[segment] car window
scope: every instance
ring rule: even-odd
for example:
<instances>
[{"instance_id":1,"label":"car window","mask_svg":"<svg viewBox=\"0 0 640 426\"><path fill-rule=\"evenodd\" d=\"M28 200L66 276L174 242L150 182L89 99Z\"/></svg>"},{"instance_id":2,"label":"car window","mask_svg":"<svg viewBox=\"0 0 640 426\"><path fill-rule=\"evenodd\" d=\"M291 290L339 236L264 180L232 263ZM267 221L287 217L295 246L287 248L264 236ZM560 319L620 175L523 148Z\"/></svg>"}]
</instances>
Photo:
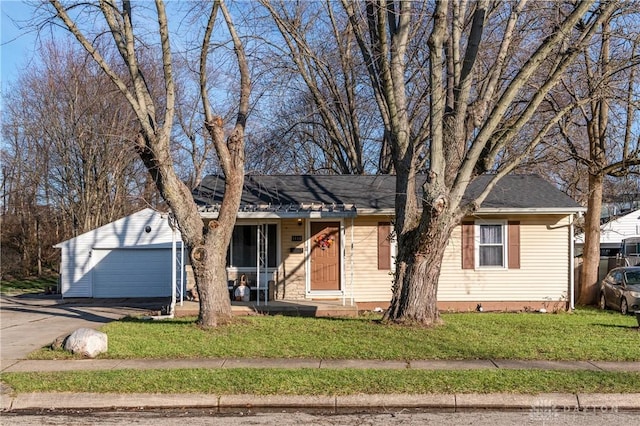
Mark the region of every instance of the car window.
<instances>
[{"instance_id":1,"label":"car window","mask_svg":"<svg viewBox=\"0 0 640 426\"><path fill-rule=\"evenodd\" d=\"M640 284L640 271L629 271L625 273L625 275L627 284L631 285Z\"/></svg>"},{"instance_id":2,"label":"car window","mask_svg":"<svg viewBox=\"0 0 640 426\"><path fill-rule=\"evenodd\" d=\"M622 272L620 271L615 271L613 275L613 280L612 280L614 284L620 284L622 281Z\"/></svg>"}]
</instances>

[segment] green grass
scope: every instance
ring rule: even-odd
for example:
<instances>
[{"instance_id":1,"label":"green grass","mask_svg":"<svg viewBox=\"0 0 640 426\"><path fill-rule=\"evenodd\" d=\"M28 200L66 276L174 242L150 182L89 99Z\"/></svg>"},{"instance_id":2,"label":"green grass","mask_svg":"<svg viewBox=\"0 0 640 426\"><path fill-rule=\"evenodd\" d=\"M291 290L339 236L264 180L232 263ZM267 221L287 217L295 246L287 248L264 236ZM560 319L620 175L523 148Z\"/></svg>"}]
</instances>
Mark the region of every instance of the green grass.
<instances>
[{"instance_id":1,"label":"green grass","mask_svg":"<svg viewBox=\"0 0 640 426\"><path fill-rule=\"evenodd\" d=\"M44 293L49 287L56 287L57 283L57 276L52 276L48 277L38 277L21 279L7 280L0 281L0 294L5 295L12 295L40 293Z\"/></svg>"},{"instance_id":2,"label":"green grass","mask_svg":"<svg viewBox=\"0 0 640 426\"><path fill-rule=\"evenodd\" d=\"M444 325L433 328L413 327L381 324L378 316L366 316L354 319L311 318L278 316L239 317L229 324L215 329L202 329L195 324L194 318L157 321L129 318L107 324L102 329L109 337L109 351L100 358L197 358L245 357L407 360L418 359L498 359L640 361L640 332L634 317L591 309L581 309L571 314L499 313L475 313L443 314ZM322 369L181 369L177 370L132 370L13 373L2 374L2 380L18 392L49 392L186 393L284 395L333 395L379 393L477 393L502 392L534 394L548 392L586 393L591 392L614 393L637 392L640 372L515 370L466 370L462 371ZM65 352L45 348L32 354L31 359L74 358Z\"/></svg>"},{"instance_id":3,"label":"green grass","mask_svg":"<svg viewBox=\"0 0 640 426\"><path fill-rule=\"evenodd\" d=\"M595 372L591 371L488 370L476 371L375 370L347 369L343 370L305 369L288 370L276 369L184 369L171 371L155 370L127 370L42 373L4 373L1 378L18 393L39 392L157 393L255 394L260 395L333 395L387 393L427 394L432 393L480 393L503 392L529 394L552 392L575 393L602 393L637 392L640 373Z\"/></svg>"},{"instance_id":4,"label":"green grass","mask_svg":"<svg viewBox=\"0 0 640 426\"><path fill-rule=\"evenodd\" d=\"M433 328L410 327L381 324L376 317L369 316L355 319L309 318L280 316L263 316L239 318L232 323L215 329L206 330L198 327L193 318L153 321L130 318L108 324L101 329L108 334L109 351L100 358L209 358L242 357L401 360L428 359L493 359L635 361L640 360L640 332L634 317L584 308L571 314L507 313L475 313L443 314L444 325ZM32 353L30 359L48 359L71 358L66 352L45 349Z\"/></svg>"}]
</instances>

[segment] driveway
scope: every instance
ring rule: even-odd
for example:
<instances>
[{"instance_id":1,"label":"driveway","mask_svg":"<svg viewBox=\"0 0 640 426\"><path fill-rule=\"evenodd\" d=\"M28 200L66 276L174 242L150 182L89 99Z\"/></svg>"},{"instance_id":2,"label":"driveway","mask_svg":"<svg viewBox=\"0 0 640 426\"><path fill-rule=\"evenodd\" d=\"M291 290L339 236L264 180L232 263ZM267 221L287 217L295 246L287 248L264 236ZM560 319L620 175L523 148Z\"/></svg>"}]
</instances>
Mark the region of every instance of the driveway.
<instances>
[{"instance_id":1,"label":"driveway","mask_svg":"<svg viewBox=\"0 0 640 426\"><path fill-rule=\"evenodd\" d=\"M31 352L49 344L59 336L70 333L79 328L83 327L96 329L108 322L130 315L143 315L158 310L162 303L156 300L150 301L137 301L130 299L107 300L93 299L62 300L59 295L50 296L40 295L23 295L19 296L0 296L0 372L19 360L24 359Z\"/></svg>"}]
</instances>

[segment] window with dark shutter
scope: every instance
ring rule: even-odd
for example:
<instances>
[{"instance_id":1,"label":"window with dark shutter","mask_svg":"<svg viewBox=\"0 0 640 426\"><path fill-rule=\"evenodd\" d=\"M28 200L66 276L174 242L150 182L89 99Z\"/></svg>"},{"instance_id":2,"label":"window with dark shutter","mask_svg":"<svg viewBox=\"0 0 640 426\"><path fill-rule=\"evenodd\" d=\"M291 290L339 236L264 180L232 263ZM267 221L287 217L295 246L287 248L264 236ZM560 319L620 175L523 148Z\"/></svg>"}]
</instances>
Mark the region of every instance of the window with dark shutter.
<instances>
[{"instance_id":1,"label":"window with dark shutter","mask_svg":"<svg viewBox=\"0 0 640 426\"><path fill-rule=\"evenodd\" d=\"M461 226L462 240L462 269L473 269L478 267L482 268L486 267L490 268L501 267L511 269L520 269L520 221L509 221L503 224L486 222L478 224L471 222L463 222ZM477 252L478 260L474 259ZM478 234L476 239L476 231Z\"/></svg>"},{"instance_id":2,"label":"window with dark shutter","mask_svg":"<svg viewBox=\"0 0 640 426\"><path fill-rule=\"evenodd\" d=\"M391 243L390 239L391 229L391 222L378 222L378 270L391 270Z\"/></svg>"}]
</instances>

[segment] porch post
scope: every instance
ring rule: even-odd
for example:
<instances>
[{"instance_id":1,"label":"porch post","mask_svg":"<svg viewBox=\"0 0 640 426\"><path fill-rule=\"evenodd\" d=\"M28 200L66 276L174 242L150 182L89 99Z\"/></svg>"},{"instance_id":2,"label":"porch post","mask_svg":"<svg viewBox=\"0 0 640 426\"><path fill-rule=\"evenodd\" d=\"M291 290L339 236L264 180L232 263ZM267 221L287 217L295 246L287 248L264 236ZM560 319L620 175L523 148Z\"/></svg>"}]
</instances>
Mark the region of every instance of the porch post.
<instances>
[{"instance_id":1,"label":"porch post","mask_svg":"<svg viewBox=\"0 0 640 426\"><path fill-rule=\"evenodd\" d=\"M257 305L260 306L260 280L261 268L262 252L261 254L262 248L262 243L261 239L262 231L262 225L258 224L256 227L257 243L257 247L256 270L256 284L257 288L256 295Z\"/></svg>"},{"instance_id":2,"label":"porch post","mask_svg":"<svg viewBox=\"0 0 640 426\"><path fill-rule=\"evenodd\" d=\"M257 304L259 307L260 303L261 275L263 268L266 273L268 269L268 237L267 224L262 223L257 225L257 253L256 265ZM264 299L265 305L268 305L268 280L267 278Z\"/></svg>"},{"instance_id":3,"label":"porch post","mask_svg":"<svg viewBox=\"0 0 640 426\"><path fill-rule=\"evenodd\" d=\"M268 273L268 264L269 266L268 257L269 248L268 245L269 241L268 240L268 225L263 223L264 235L263 243L264 249L264 254L263 258L265 275ZM269 283L268 274L265 281L265 289L264 298L265 306L269 305L268 304L268 296L269 291L268 287Z\"/></svg>"},{"instance_id":4,"label":"porch post","mask_svg":"<svg viewBox=\"0 0 640 426\"><path fill-rule=\"evenodd\" d=\"M184 272L185 268L184 261L184 244L185 243L181 242L180 265L180 285L181 283L180 292L180 306L183 306L184 294L185 285L184 284Z\"/></svg>"},{"instance_id":5,"label":"porch post","mask_svg":"<svg viewBox=\"0 0 640 426\"><path fill-rule=\"evenodd\" d=\"M169 220L172 230L172 268L171 291L171 302L169 314L171 316L175 315L174 314L176 302L176 292L177 288L176 283L176 263L177 259L176 244L176 235L175 222L173 224L170 216Z\"/></svg>"}]
</instances>

